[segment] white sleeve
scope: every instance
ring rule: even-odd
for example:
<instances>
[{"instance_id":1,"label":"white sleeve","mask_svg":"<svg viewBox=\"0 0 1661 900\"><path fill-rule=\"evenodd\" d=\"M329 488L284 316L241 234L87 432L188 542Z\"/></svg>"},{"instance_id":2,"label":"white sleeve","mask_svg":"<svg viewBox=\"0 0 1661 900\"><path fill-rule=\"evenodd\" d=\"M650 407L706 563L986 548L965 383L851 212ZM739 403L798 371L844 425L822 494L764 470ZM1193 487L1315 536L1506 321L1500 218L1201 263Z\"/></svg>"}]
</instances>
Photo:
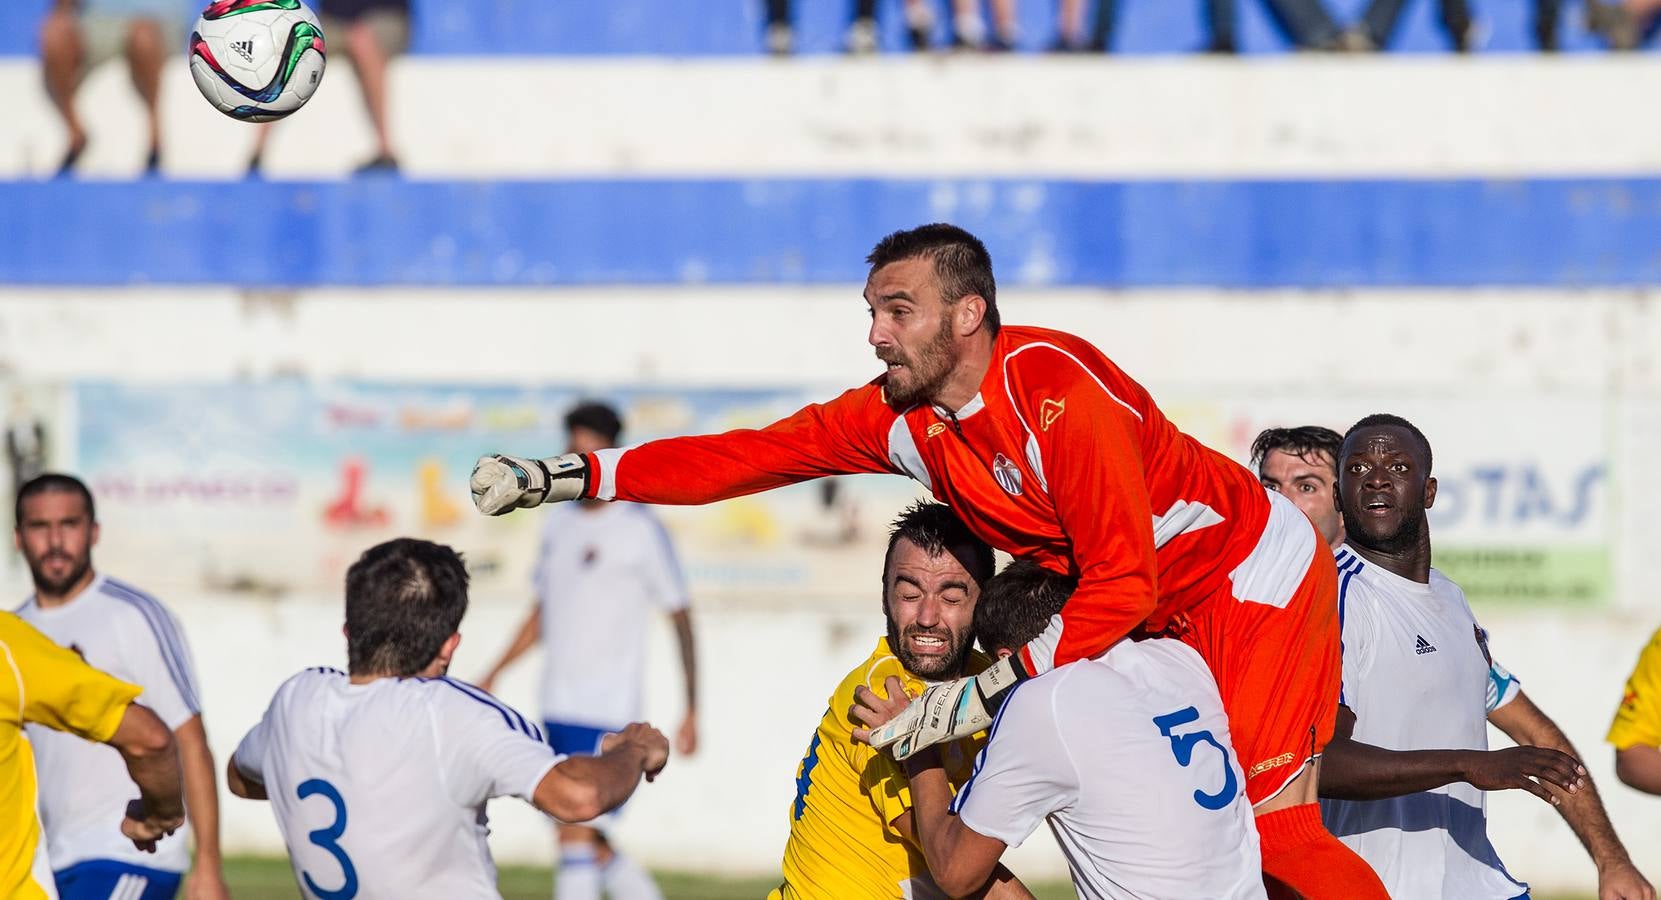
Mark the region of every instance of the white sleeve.
<instances>
[{"instance_id":1,"label":"white sleeve","mask_svg":"<svg viewBox=\"0 0 1661 900\"><path fill-rule=\"evenodd\" d=\"M1052 700L1054 691L1032 688L1030 681L1017 686L1004 703L994 721L988 741L975 761L973 773L954 798L951 809L970 830L1017 847L1051 814L1076 802L1079 790L1079 775L1057 726Z\"/></svg>"},{"instance_id":2,"label":"white sleeve","mask_svg":"<svg viewBox=\"0 0 1661 900\"><path fill-rule=\"evenodd\" d=\"M652 536L648 543L648 563L645 574L649 594L658 606L668 612L678 611L687 607L689 598L682 571L668 531L656 515L646 509L642 509Z\"/></svg>"},{"instance_id":3,"label":"white sleeve","mask_svg":"<svg viewBox=\"0 0 1661 900\"><path fill-rule=\"evenodd\" d=\"M1340 704L1353 709L1359 683L1366 678L1373 656L1373 647L1376 637L1376 627L1369 604L1356 596L1358 584L1353 577L1345 577L1341 574L1339 605L1341 644L1341 677Z\"/></svg>"},{"instance_id":4,"label":"white sleeve","mask_svg":"<svg viewBox=\"0 0 1661 900\"><path fill-rule=\"evenodd\" d=\"M243 776L253 781L263 784L266 780L265 769L269 754L270 724L275 710L283 694L283 689L279 688L261 719L241 740L232 755L232 763Z\"/></svg>"},{"instance_id":5,"label":"white sleeve","mask_svg":"<svg viewBox=\"0 0 1661 900\"><path fill-rule=\"evenodd\" d=\"M563 759L545 741L539 728L517 711L478 687L448 677L433 680L444 687L434 708L441 766L456 803L472 807L494 797L513 796L529 801L545 774Z\"/></svg>"},{"instance_id":6,"label":"white sleeve","mask_svg":"<svg viewBox=\"0 0 1661 900\"><path fill-rule=\"evenodd\" d=\"M1515 700L1522 693L1521 682L1508 669L1492 657L1488 644L1489 632L1478 624L1476 628L1478 642L1489 665L1485 702L1487 712L1491 713Z\"/></svg>"},{"instance_id":7,"label":"white sleeve","mask_svg":"<svg viewBox=\"0 0 1661 900\"><path fill-rule=\"evenodd\" d=\"M136 701L153 710L170 730L175 730L201 712L193 661L182 631L173 617L160 603L147 599L133 606L143 623L128 629L123 645L123 652L143 691Z\"/></svg>"}]
</instances>

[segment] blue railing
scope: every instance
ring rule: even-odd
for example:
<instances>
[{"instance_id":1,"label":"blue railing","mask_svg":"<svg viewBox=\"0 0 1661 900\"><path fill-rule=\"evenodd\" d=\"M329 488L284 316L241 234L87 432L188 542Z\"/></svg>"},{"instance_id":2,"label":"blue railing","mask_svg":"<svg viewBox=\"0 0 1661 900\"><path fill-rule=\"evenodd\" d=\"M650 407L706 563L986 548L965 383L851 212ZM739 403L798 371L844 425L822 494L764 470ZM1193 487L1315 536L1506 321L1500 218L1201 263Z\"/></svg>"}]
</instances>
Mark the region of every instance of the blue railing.
<instances>
[{"instance_id":1,"label":"blue railing","mask_svg":"<svg viewBox=\"0 0 1661 900\"><path fill-rule=\"evenodd\" d=\"M1005 284L1088 286L1214 285L1232 288L1427 285L1661 285L1661 179L1102 182L1031 180L674 180L489 182L408 182L391 177L329 182L0 182L0 284L466 285L471 286L735 283L856 283L864 280L863 256L885 231L934 220L952 220L984 235Z\"/></svg>"}]
</instances>

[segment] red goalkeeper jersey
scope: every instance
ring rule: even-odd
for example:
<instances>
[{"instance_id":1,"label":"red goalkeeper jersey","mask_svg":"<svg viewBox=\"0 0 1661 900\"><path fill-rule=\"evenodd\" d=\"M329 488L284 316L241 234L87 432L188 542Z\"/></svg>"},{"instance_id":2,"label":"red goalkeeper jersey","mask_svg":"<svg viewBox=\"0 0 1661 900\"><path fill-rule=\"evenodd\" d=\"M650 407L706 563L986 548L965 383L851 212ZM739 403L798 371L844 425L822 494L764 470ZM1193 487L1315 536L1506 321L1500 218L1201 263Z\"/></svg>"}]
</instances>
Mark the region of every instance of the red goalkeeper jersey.
<instances>
[{"instance_id":1,"label":"red goalkeeper jersey","mask_svg":"<svg viewBox=\"0 0 1661 900\"><path fill-rule=\"evenodd\" d=\"M1264 490L1248 470L1178 430L1158 409L1146 391L1083 338L1044 328L1005 326L997 335L992 361L976 397L955 414L927 403L896 411L884 399L884 377L762 429L665 439L591 455L590 497L660 504L702 504L828 475L887 472L913 477L954 510L971 530L996 548L1080 579L1078 588L1046 633L1022 651L1031 674L1096 654L1139 627L1163 630L1171 616L1228 587L1231 573L1250 555L1265 527L1269 506Z\"/></svg>"}]
</instances>

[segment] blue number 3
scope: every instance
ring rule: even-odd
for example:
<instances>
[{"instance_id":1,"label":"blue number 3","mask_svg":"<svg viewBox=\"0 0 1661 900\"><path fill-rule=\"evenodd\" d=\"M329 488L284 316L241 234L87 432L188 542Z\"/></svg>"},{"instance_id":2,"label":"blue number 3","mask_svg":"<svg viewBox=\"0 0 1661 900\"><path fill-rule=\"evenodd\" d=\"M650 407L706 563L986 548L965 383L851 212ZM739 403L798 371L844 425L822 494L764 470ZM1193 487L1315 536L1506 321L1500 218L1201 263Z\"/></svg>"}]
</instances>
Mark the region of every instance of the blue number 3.
<instances>
[{"instance_id":1,"label":"blue number 3","mask_svg":"<svg viewBox=\"0 0 1661 900\"><path fill-rule=\"evenodd\" d=\"M1206 809L1219 810L1230 804L1238 794L1238 782L1227 749L1217 742L1210 730L1204 730L1182 735L1172 734L1174 728L1198 720L1199 714L1195 707L1191 706L1171 713L1156 717L1151 721L1159 728L1160 733L1171 741L1173 755L1182 767L1190 766L1195 748L1202 743L1209 743L1222 754L1226 781L1220 791L1214 794L1208 794L1198 789L1194 791L1195 802Z\"/></svg>"},{"instance_id":2,"label":"blue number 3","mask_svg":"<svg viewBox=\"0 0 1661 900\"><path fill-rule=\"evenodd\" d=\"M343 799L337 789L328 781L313 778L302 783L297 788L297 796L302 800L314 795L322 795L333 804L335 811L335 820L329 827L310 831L307 836L309 840L332 855L338 863L344 875L344 883L339 889L327 890L319 887L308 872L301 871L305 887L322 900L352 900L358 892L358 882L354 866L345 852L337 843L347 828L347 810Z\"/></svg>"}]
</instances>

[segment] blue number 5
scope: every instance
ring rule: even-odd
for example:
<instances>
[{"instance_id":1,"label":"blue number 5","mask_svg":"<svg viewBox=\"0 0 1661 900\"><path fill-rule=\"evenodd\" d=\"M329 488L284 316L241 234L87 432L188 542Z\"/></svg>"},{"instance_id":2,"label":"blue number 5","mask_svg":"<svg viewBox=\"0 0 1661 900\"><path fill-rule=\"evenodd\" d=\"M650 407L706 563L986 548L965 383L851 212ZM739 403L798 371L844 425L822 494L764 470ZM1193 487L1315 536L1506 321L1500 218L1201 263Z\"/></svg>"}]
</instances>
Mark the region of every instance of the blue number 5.
<instances>
[{"instance_id":1,"label":"blue number 5","mask_svg":"<svg viewBox=\"0 0 1661 900\"><path fill-rule=\"evenodd\" d=\"M347 826L347 810L343 799L337 789L328 781L313 778L302 783L297 788L297 796L302 800L314 795L321 795L330 801L335 809L335 820L330 826L308 832L308 840L334 856L343 872L345 882L339 889L327 890L318 886L309 873L302 871L302 876L305 886L321 900L351 900L357 895L358 883L355 869L347 855L337 842L343 835Z\"/></svg>"},{"instance_id":2,"label":"blue number 5","mask_svg":"<svg viewBox=\"0 0 1661 900\"><path fill-rule=\"evenodd\" d=\"M1172 734L1174 728L1197 720L1199 716L1196 707L1191 706L1157 717L1152 720L1162 735L1170 739L1174 757L1181 766L1186 767L1191 763L1194 751L1200 743L1209 743L1222 754L1225 783L1216 794L1208 794L1198 789L1194 791L1195 802L1206 809L1219 810L1231 803L1238 793L1238 783L1230 759L1230 754L1214 737L1208 729L1182 735Z\"/></svg>"}]
</instances>

